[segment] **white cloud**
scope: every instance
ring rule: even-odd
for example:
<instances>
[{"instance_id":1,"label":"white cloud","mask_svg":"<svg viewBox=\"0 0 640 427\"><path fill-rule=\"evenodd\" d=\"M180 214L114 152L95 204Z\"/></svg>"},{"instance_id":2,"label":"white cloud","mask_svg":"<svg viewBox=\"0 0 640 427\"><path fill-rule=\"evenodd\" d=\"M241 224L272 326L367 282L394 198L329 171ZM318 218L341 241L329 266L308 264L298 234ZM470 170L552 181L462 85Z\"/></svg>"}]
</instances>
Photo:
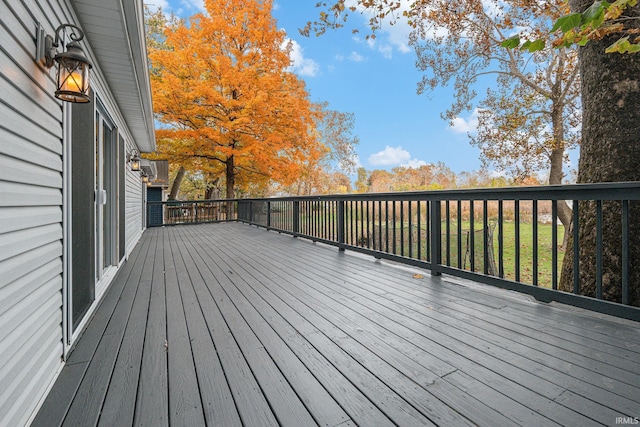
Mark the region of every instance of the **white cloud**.
<instances>
[{"instance_id":1,"label":"white cloud","mask_svg":"<svg viewBox=\"0 0 640 427\"><path fill-rule=\"evenodd\" d=\"M363 62L365 59L365 57L354 51L352 51L348 59L354 62Z\"/></svg>"},{"instance_id":2,"label":"white cloud","mask_svg":"<svg viewBox=\"0 0 640 427\"><path fill-rule=\"evenodd\" d=\"M388 59L392 59L393 53L393 47L390 45L388 45L384 44L386 45L381 45L378 47L378 51L382 54L384 58Z\"/></svg>"},{"instance_id":3,"label":"white cloud","mask_svg":"<svg viewBox=\"0 0 640 427\"><path fill-rule=\"evenodd\" d=\"M472 133L476 132L478 124L478 109L474 109L474 110L467 118L459 117L454 118L451 124L451 128L452 132L465 134L468 133Z\"/></svg>"},{"instance_id":4,"label":"white cloud","mask_svg":"<svg viewBox=\"0 0 640 427\"><path fill-rule=\"evenodd\" d=\"M368 161L371 165L380 166L394 166L401 165L407 163L411 161L411 157L410 153L401 147L392 147L386 146L384 150L377 153L373 154L369 157Z\"/></svg>"},{"instance_id":5,"label":"white cloud","mask_svg":"<svg viewBox=\"0 0 640 427\"><path fill-rule=\"evenodd\" d=\"M304 57L304 50L295 40L287 39L284 43L291 43L291 50L290 55L292 63L289 70L302 76L312 77L317 75L319 73L320 67L318 63L312 59Z\"/></svg>"},{"instance_id":6,"label":"white cloud","mask_svg":"<svg viewBox=\"0 0 640 427\"><path fill-rule=\"evenodd\" d=\"M407 162L401 165L401 167L409 168L413 169L417 169L428 164L425 161L416 159L412 159Z\"/></svg>"}]
</instances>

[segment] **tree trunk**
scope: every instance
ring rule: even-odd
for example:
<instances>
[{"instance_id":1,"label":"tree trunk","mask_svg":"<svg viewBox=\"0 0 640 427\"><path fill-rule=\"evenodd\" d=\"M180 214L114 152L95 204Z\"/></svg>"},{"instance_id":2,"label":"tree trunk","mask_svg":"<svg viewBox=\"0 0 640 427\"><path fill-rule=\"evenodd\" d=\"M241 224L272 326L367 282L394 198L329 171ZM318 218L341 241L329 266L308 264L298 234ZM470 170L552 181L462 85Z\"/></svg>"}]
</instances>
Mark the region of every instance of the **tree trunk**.
<instances>
[{"instance_id":1,"label":"tree trunk","mask_svg":"<svg viewBox=\"0 0 640 427\"><path fill-rule=\"evenodd\" d=\"M218 185L220 180L219 176L218 178L211 180L213 181L208 181L208 183L205 190L205 194L204 196L205 200L215 200L219 199L219 190Z\"/></svg>"},{"instance_id":2,"label":"tree trunk","mask_svg":"<svg viewBox=\"0 0 640 427\"><path fill-rule=\"evenodd\" d=\"M232 155L227 158L226 163L226 199L233 199L235 196L235 173L234 156ZM231 221L233 212L233 207L231 202L226 202L226 219Z\"/></svg>"},{"instance_id":3,"label":"tree trunk","mask_svg":"<svg viewBox=\"0 0 640 427\"><path fill-rule=\"evenodd\" d=\"M640 90L640 54L623 55L615 53L605 54L605 48L615 40L610 36L600 41L590 42L580 49L579 59L582 83L583 124L578 183L640 181ZM611 202L603 205L603 273L602 278L604 299L621 302L621 203ZM595 203L581 202L579 206L579 272L580 294L596 296L596 232ZM629 263L629 283L630 287L629 302L633 305L640 306L640 204L632 202L629 221L630 244ZM567 250L564 261L560 289L568 291L573 290L572 250ZM593 0L570 0L572 11L581 12L591 4ZM628 11L627 15L640 16L640 6L635 6Z\"/></svg>"},{"instance_id":4,"label":"tree trunk","mask_svg":"<svg viewBox=\"0 0 640 427\"><path fill-rule=\"evenodd\" d=\"M559 101L554 101L552 109L552 125L555 144L550 156L550 162L549 185L561 185L564 177L563 166L565 149L564 142L564 134L563 107L558 105ZM564 234L563 238L562 249L566 249L570 233L572 217L572 209L564 202L559 200L558 205L558 217L563 225L564 229ZM556 90L560 91L561 87Z\"/></svg>"},{"instance_id":5,"label":"tree trunk","mask_svg":"<svg viewBox=\"0 0 640 427\"><path fill-rule=\"evenodd\" d=\"M169 196L168 197L169 200L174 200L177 198L181 183L185 174L185 168L181 166L177 173L172 185Z\"/></svg>"}]
</instances>

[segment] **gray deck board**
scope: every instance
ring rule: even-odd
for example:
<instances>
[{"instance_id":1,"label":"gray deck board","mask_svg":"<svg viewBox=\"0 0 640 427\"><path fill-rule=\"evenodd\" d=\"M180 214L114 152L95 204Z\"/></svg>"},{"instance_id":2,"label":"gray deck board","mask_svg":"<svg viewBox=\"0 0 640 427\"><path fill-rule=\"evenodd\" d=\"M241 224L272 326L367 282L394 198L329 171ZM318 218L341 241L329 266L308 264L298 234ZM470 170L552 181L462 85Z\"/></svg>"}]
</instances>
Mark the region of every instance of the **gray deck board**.
<instances>
[{"instance_id":1,"label":"gray deck board","mask_svg":"<svg viewBox=\"0 0 640 427\"><path fill-rule=\"evenodd\" d=\"M363 305L360 309L366 314L355 318L350 324L342 322L344 330L355 331L359 341L371 331L379 332L388 327L390 333L396 332L395 341L393 335L386 333L376 342L371 342L369 347L377 351L388 343L393 341L392 357L387 357L397 369L403 369L403 363L397 359L404 356L393 349L400 349L404 347L414 347L408 353L417 361L424 364L426 350L449 338L445 337L431 342L426 341L423 337L403 326L411 321L398 315L404 307L395 307L399 311L395 313L391 312L385 317ZM475 394L460 393L447 382L422 369L415 371L404 371L407 375L422 383L427 389L447 400L451 406L460 408L475 422L481 424L487 424L487 418L494 410L469 396L485 395L494 391L480 381L476 381ZM325 317L335 323L341 318L340 314L351 317L359 311L355 297L350 290L340 289L339 285L332 289L332 284L324 281L322 277L313 277L312 283L317 281L320 289L329 289L333 299L324 305L328 309L332 309L334 313L328 313ZM440 376L445 377L458 369L464 369L475 374L484 367L478 363L483 362L477 353L470 359L471 351L467 356L459 358L460 362L455 369L448 365L441 370ZM510 410L517 403L503 395L500 408ZM441 349L437 352L441 357L445 355L448 360L456 360L456 353ZM579 421L580 415L570 411L566 418ZM546 404L545 409L552 409L555 405L547 399L543 399ZM399 337L412 338L408 341L405 340L404 346L397 342ZM495 426L501 417L493 415L492 421ZM537 415L537 423L550 421ZM495 365L495 360L484 360L484 364ZM562 388L555 388L554 397L562 392ZM304 285L304 289L313 288L315 284ZM450 346L455 349L461 345L454 342ZM315 324L320 324L324 318L315 319ZM339 293L348 293L347 297L340 298ZM415 330L424 330L424 326L418 326ZM561 413L563 408L555 408L557 413ZM345 304L343 310L339 309L341 302ZM516 375L522 375L522 371L516 370ZM377 324L370 324L371 320L377 321ZM550 384L546 383L542 386L549 388ZM416 344L421 344L423 348L417 347ZM270 268L267 264L261 268ZM378 276L378 282L383 280ZM272 265L275 270L279 267Z\"/></svg>"},{"instance_id":2,"label":"gray deck board","mask_svg":"<svg viewBox=\"0 0 640 427\"><path fill-rule=\"evenodd\" d=\"M615 425L616 417L640 417L640 329L636 323L557 304L543 304L523 295L451 278L436 278L418 269L375 259L241 224L233 223L148 229L82 336L33 425L163 425L216 426L481 425L485 426L514 425Z\"/></svg>"},{"instance_id":3,"label":"gray deck board","mask_svg":"<svg viewBox=\"0 0 640 427\"><path fill-rule=\"evenodd\" d=\"M341 408L315 379L311 373L300 362L285 344L278 337L267 323L260 317L247 300L240 296L235 288L227 286L223 291L233 298L238 314L242 316L247 325L255 334L256 341L250 340L249 348L254 347L254 352L260 356L270 355L278 367L289 366L291 370L281 370L282 374L292 383L301 401L309 411L312 418L306 418L306 410L299 410L297 414L283 414L287 417L299 417L291 422L311 424L315 422L313 418L327 421L328 425L337 425L349 419ZM215 265L207 263L198 250L187 243L179 245L186 259L194 260L193 271L212 270ZM213 272L218 281L227 282L224 278L225 274L219 270ZM265 351L255 351L264 346ZM251 357L256 357L250 353Z\"/></svg>"}]
</instances>

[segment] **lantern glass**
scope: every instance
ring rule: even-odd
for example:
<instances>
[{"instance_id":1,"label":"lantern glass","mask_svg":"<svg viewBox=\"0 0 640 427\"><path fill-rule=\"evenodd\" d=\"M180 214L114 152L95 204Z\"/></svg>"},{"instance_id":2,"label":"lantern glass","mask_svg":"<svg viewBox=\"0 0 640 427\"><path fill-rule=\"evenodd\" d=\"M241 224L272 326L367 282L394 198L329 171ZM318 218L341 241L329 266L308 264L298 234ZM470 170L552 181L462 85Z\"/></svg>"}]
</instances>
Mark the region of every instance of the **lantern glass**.
<instances>
[{"instance_id":1,"label":"lantern glass","mask_svg":"<svg viewBox=\"0 0 640 427\"><path fill-rule=\"evenodd\" d=\"M85 103L90 101L89 92L89 70L90 66L86 63L74 59L60 58L58 70L58 88L55 95L59 99L70 102Z\"/></svg>"},{"instance_id":2,"label":"lantern glass","mask_svg":"<svg viewBox=\"0 0 640 427\"><path fill-rule=\"evenodd\" d=\"M66 46L68 50L55 56L55 60L58 64L56 97L64 101L85 103L90 101L89 94L89 71L91 65L77 41L73 41Z\"/></svg>"},{"instance_id":3,"label":"lantern glass","mask_svg":"<svg viewBox=\"0 0 640 427\"><path fill-rule=\"evenodd\" d=\"M138 158L132 158L131 161L131 170L134 171L140 171L140 159Z\"/></svg>"}]
</instances>

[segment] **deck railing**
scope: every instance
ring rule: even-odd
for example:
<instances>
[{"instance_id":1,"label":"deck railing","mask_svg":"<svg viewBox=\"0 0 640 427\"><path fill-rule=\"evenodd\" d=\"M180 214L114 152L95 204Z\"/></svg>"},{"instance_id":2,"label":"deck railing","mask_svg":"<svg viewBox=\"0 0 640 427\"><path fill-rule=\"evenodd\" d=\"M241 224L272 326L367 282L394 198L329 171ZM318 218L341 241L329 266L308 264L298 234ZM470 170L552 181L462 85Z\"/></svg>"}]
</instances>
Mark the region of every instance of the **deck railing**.
<instances>
[{"instance_id":1,"label":"deck railing","mask_svg":"<svg viewBox=\"0 0 640 427\"><path fill-rule=\"evenodd\" d=\"M209 200L181 201L173 200L175 201L155 202L147 202L147 226L151 227L168 225L189 224L234 221L238 219L237 212L238 200Z\"/></svg>"},{"instance_id":2,"label":"deck railing","mask_svg":"<svg viewBox=\"0 0 640 427\"><path fill-rule=\"evenodd\" d=\"M629 230L630 212L640 199L640 183L601 184L391 193L382 193L186 202L179 205L182 212L178 218L167 213L173 208L163 202L164 216L171 224L236 220L347 249L428 269L435 275L448 274L483 283L527 293L542 301L557 301L640 321L640 308L629 306L629 243L640 236L631 236ZM573 244L565 250L574 255L570 267L574 272L571 293L558 290L565 253L563 246L564 226L558 221L558 208L563 203L572 208L573 224L577 224L586 203L594 204L596 212L596 274L595 294L591 297L581 296L579 249L581 244L578 227L572 227ZM609 225L602 222L608 209L620 210L619 230L621 250L620 268L622 279L619 302L604 301L603 296L603 234ZM209 212L226 212L226 203L232 203L234 215L229 219Z\"/></svg>"}]
</instances>

